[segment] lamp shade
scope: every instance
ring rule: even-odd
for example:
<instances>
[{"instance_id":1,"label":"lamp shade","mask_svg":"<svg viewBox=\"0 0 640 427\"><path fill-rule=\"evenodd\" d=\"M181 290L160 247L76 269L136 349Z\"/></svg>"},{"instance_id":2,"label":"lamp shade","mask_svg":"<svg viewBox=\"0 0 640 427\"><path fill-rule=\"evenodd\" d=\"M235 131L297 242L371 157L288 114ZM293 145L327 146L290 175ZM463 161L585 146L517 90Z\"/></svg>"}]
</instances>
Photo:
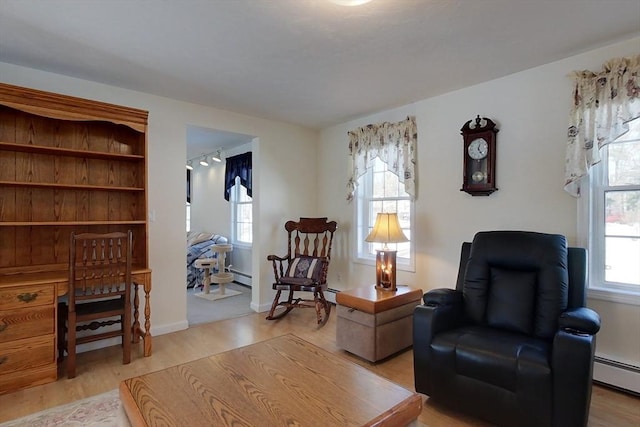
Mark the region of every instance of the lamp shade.
<instances>
[{"instance_id":1,"label":"lamp shade","mask_svg":"<svg viewBox=\"0 0 640 427\"><path fill-rule=\"evenodd\" d=\"M408 239L403 232L398 220L397 213L378 213L375 224L371 232L365 239L366 242L387 243L399 243L408 241Z\"/></svg>"}]
</instances>

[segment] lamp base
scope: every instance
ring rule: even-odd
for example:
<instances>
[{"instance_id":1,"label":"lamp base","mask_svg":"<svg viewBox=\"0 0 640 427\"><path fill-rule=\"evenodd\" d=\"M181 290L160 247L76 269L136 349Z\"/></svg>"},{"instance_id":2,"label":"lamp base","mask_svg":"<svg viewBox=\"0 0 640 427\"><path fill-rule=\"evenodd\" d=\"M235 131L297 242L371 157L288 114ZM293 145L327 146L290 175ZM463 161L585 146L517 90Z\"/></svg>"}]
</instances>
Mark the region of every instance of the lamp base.
<instances>
[{"instance_id":1,"label":"lamp base","mask_svg":"<svg viewBox=\"0 0 640 427\"><path fill-rule=\"evenodd\" d=\"M387 292L396 292L398 288L390 286L386 287L385 287L381 285L374 285L374 288L377 290Z\"/></svg>"},{"instance_id":2,"label":"lamp base","mask_svg":"<svg viewBox=\"0 0 640 427\"><path fill-rule=\"evenodd\" d=\"M383 250L376 250L376 289L392 292L396 290L396 250L381 249Z\"/></svg>"}]
</instances>

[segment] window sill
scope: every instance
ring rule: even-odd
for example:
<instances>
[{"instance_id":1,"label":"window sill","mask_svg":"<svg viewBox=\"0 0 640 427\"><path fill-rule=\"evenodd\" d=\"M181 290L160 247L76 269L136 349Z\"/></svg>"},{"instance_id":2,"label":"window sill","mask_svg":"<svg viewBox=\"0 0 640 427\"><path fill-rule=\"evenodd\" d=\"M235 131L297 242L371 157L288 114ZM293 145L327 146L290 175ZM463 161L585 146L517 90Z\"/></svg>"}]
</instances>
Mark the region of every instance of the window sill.
<instances>
[{"instance_id":1,"label":"window sill","mask_svg":"<svg viewBox=\"0 0 640 427\"><path fill-rule=\"evenodd\" d=\"M590 298L605 301L640 306L640 292L631 292L614 289L599 287L592 287L587 290L587 297Z\"/></svg>"}]
</instances>

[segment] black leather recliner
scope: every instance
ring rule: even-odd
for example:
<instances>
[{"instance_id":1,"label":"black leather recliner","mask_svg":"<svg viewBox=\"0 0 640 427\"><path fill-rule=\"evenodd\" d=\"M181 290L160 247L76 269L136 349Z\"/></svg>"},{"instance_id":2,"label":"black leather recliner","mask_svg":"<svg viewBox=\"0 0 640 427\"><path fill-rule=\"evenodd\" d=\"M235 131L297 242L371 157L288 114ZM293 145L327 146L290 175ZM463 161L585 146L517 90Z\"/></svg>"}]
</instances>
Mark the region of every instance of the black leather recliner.
<instances>
[{"instance_id":1,"label":"black leather recliner","mask_svg":"<svg viewBox=\"0 0 640 427\"><path fill-rule=\"evenodd\" d=\"M567 247L565 236L521 231L492 231L477 233L472 243L463 243L456 289L433 289L423 296L424 304L415 308L413 331L414 374L416 391L427 395L436 401L498 425L511 426L585 426L588 420L595 349L595 335L601 326L597 312L585 307L586 249Z\"/></svg>"}]
</instances>

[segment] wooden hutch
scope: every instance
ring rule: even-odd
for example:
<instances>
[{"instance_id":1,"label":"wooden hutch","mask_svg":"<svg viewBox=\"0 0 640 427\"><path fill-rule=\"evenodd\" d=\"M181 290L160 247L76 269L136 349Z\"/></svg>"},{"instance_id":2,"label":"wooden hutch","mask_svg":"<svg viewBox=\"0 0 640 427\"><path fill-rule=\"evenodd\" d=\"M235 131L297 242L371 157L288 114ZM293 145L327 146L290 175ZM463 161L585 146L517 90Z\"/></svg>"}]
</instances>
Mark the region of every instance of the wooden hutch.
<instances>
[{"instance_id":1,"label":"wooden hutch","mask_svg":"<svg viewBox=\"0 0 640 427\"><path fill-rule=\"evenodd\" d=\"M0 394L57 380L56 344L57 299L68 292L68 260L70 233L94 232L99 233L133 230L133 258L135 283L144 287L146 301L144 326L140 328L138 286L134 298L134 341L144 338L144 356L151 354L149 293L151 289L151 274L148 259L147 186L147 124L148 112L140 110L14 86L0 83Z\"/></svg>"}]
</instances>

